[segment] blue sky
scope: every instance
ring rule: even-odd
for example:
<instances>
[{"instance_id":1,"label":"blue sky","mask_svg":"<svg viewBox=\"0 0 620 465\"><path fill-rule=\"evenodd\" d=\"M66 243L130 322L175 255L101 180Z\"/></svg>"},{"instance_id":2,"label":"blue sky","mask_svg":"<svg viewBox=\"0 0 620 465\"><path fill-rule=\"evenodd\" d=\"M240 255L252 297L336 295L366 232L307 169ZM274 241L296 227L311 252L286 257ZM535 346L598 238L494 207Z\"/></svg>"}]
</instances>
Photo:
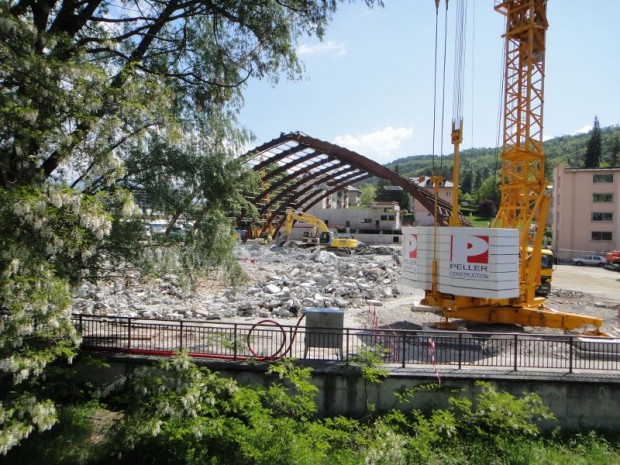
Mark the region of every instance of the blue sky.
<instances>
[{"instance_id":1,"label":"blue sky","mask_svg":"<svg viewBox=\"0 0 620 465\"><path fill-rule=\"evenodd\" d=\"M435 13L434 0L385 0L385 7L369 9L361 2L340 5L323 41L302 37L298 45L298 53L305 67L304 77L300 81L290 82L283 77L276 86L256 80L250 81L245 92L245 105L240 116L241 123L256 134L256 146L276 137L282 132L301 131L311 136L344 146L383 164L404 156L433 153L433 112ZM544 121L544 139L589 130L596 114L602 126L620 125L620 0L549 0ZM467 0L467 48L464 93L464 139L462 148L495 146L498 139L498 110L500 103L504 17L493 9L494 2L490 0ZM443 32L445 2L442 0L439 35L439 66L437 80L437 113L435 153L451 153L450 134L452 114L452 82L456 0L449 2L445 102L444 135L441 139Z\"/></svg>"}]
</instances>

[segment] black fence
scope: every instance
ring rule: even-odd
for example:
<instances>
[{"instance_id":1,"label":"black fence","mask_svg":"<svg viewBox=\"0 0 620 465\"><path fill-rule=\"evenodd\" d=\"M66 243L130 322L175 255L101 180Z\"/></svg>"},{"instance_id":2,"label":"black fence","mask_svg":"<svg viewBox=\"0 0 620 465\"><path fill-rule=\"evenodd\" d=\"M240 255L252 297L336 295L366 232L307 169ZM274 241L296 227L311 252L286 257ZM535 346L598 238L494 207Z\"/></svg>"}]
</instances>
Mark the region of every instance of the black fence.
<instances>
[{"instance_id":1,"label":"black fence","mask_svg":"<svg viewBox=\"0 0 620 465\"><path fill-rule=\"evenodd\" d=\"M380 356L385 364L396 364L404 368L413 366L480 367L551 371L600 370L609 371L620 370L620 339L569 335L550 335L523 333L467 332L349 328L326 328L285 325L269 320L254 324L140 319L124 317L106 317L87 315L73 315L74 321L83 336L82 349L136 354L168 356L183 351L194 357L235 360L271 360L283 357L328 361L349 361L371 350Z\"/></svg>"}]
</instances>

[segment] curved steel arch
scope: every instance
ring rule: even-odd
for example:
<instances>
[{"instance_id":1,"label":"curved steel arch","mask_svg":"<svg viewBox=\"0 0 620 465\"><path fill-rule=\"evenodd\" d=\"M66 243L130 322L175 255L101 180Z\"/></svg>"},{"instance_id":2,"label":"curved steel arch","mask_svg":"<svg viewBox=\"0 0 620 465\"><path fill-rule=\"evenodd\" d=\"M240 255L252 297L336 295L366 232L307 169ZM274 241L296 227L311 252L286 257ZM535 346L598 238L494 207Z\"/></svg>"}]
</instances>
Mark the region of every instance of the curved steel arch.
<instances>
[{"instance_id":1,"label":"curved steel arch","mask_svg":"<svg viewBox=\"0 0 620 465\"><path fill-rule=\"evenodd\" d=\"M373 177L384 178L399 186L417 200L430 212L435 211L435 201L437 201L437 225L448 226L453 207L443 199L435 199L434 193L422 188L391 170L351 150L309 136L300 132L290 132L257 147L244 155L245 161L260 175L263 189L260 193L247 194L246 197L256 206L260 216L259 221L261 232L269 228L278 230L288 208L305 211L332 193L348 185ZM459 215L461 224L466 225L470 224L463 215Z\"/></svg>"}]
</instances>

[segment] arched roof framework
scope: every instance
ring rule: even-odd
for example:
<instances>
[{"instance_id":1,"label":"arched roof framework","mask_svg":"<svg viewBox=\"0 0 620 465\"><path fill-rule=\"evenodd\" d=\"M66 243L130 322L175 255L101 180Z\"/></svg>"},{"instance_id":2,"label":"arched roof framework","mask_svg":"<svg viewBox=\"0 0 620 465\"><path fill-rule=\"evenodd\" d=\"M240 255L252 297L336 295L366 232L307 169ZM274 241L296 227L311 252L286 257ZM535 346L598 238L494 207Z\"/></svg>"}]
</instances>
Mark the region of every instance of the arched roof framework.
<instances>
[{"instance_id":1,"label":"arched roof framework","mask_svg":"<svg viewBox=\"0 0 620 465\"><path fill-rule=\"evenodd\" d=\"M326 197L352 184L374 177L387 179L413 196L431 213L435 211L435 195L389 169L351 150L309 136L300 132L285 133L279 137L257 147L244 156L246 162L260 175L263 188L260 193L247 196L258 209L261 232L269 229L277 231L289 207L304 212ZM447 226L452 212L451 204L441 199L437 199L437 214L436 221L438 225ZM470 225L465 217L459 215L461 224Z\"/></svg>"}]
</instances>

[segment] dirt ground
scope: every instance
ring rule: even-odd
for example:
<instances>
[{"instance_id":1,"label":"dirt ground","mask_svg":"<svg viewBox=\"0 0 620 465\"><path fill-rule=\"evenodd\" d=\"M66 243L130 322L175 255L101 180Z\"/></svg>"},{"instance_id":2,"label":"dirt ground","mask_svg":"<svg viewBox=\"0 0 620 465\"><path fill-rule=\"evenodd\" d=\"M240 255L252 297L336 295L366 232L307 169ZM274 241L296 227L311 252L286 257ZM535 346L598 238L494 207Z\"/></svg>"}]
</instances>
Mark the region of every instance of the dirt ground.
<instances>
[{"instance_id":1,"label":"dirt ground","mask_svg":"<svg viewBox=\"0 0 620 465\"><path fill-rule=\"evenodd\" d=\"M601 268L589 267L579 267L571 265L558 265L554 273L551 293L547 299L547 307L553 310L597 317L603 320L602 331L612 336L620 337L620 273ZM418 327L426 327L442 320L439 312L418 305L423 295L423 291L403 288L403 294L397 298L383 302L383 306L361 310L354 310L347 313L347 321L351 326L367 325L373 322L375 314L380 327L389 327L393 329L414 329ZM562 331L533 327L525 328L509 325L485 325L457 320L456 325L471 330L511 331L515 330L536 333L554 333Z\"/></svg>"}]
</instances>

